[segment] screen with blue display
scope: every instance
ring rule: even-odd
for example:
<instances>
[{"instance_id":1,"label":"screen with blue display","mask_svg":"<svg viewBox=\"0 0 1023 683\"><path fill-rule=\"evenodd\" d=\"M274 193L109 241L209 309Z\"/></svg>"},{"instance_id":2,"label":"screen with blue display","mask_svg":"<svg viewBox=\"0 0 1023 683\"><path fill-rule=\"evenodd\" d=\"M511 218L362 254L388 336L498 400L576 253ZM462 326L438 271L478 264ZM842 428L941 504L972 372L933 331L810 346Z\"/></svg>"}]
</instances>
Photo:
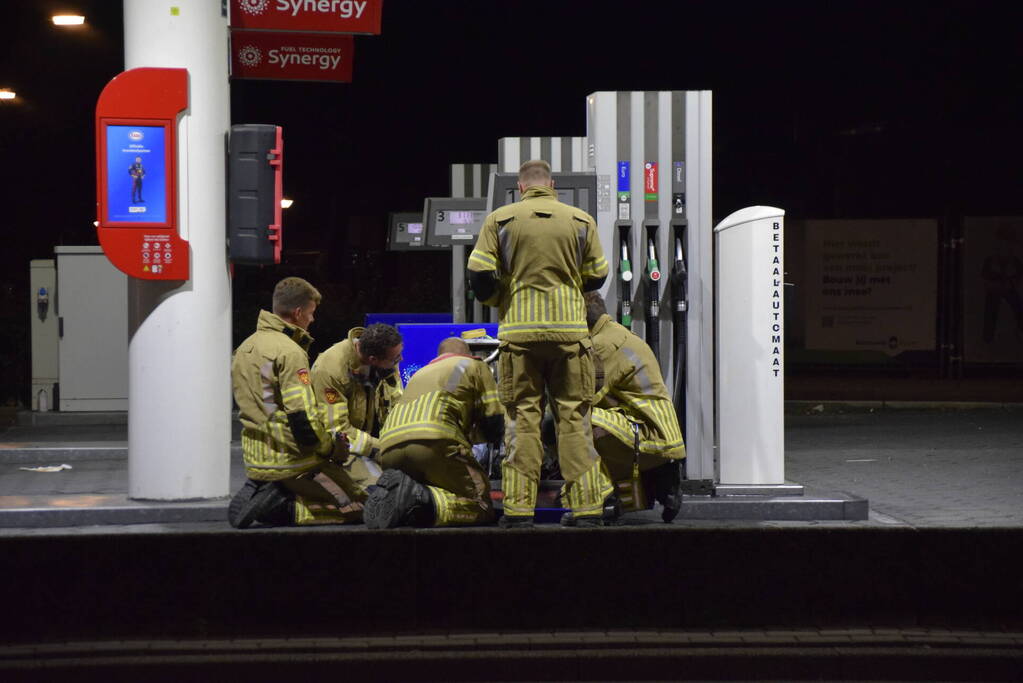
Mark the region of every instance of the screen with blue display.
<instances>
[{"instance_id":1,"label":"screen with blue display","mask_svg":"<svg viewBox=\"0 0 1023 683\"><path fill-rule=\"evenodd\" d=\"M106 186L107 222L163 224L167 222L166 171L167 152L166 147L166 132L163 126L106 125Z\"/></svg>"},{"instance_id":2,"label":"screen with blue display","mask_svg":"<svg viewBox=\"0 0 1023 683\"><path fill-rule=\"evenodd\" d=\"M448 337L460 337L463 331L485 329L489 336L496 338L498 323L448 323L446 324L398 324L397 328L402 337L404 345L402 355L403 359L400 364L400 372L403 385L407 385L409 380L414 373L435 358L437 349L441 341Z\"/></svg>"}]
</instances>

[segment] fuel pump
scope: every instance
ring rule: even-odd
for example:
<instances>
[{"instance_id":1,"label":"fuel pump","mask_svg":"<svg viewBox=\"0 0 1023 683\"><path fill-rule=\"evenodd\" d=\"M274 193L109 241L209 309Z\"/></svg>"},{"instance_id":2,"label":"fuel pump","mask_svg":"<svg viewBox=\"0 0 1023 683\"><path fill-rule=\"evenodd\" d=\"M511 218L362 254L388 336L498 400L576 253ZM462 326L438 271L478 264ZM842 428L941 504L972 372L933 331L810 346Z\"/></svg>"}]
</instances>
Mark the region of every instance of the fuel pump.
<instances>
[{"instance_id":1,"label":"fuel pump","mask_svg":"<svg viewBox=\"0 0 1023 683\"><path fill-rule=\"evenodd\" d=\"M683 438L686 432L686 399L687 343L686 334L688 302L688 269L686 247L688 222L686 213L685 176L685 147L682 126L682 111L681 97L678 97L673 116L672 135L673 158L671 183L672 187L672 210L671 227L674 249L674 258L671 274L672 321L674 357L673 401Z\"/></svg>"}]
</instances>

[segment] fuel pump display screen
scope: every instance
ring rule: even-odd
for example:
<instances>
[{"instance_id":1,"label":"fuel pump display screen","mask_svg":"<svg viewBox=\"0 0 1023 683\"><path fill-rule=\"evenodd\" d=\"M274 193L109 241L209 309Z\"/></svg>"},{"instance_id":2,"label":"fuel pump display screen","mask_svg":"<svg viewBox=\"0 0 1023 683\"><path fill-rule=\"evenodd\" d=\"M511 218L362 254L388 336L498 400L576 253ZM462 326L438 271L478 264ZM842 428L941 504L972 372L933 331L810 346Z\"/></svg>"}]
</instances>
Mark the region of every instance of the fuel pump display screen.
<instances>
[{"instance_id":1,"label":"fuel pump display screen","mask_svg":"<svg viewBox=\"0 0 1023 683\"><path fill-rule=\"evenodd\" d=\"M453 226L458 225L471 225L474 221L474 212L470 211L452 211L448 213L448 223Z\"/></svg>"},{"instance_id":2,"label":"fuel pump display screen","mask_svg":"<svg viewBox=\"0 0 1023 683\"><path fill-rule=\"evenodd\" d=\"M463 240L472 241L479 233L486 215L486 211L446 211L442 209L435 211L436 236L448 236L453 240Z\"/></svg>"},{"instance_id":3,"label":"fuel pump display screen","mask_svg":"<svg viewBox=\"0 0 1023 683\"><path fill-rule=\"evenodd\" d=\"M164 126L106 125L106 222L160 224L167 222L167 167L166 130Z\"/></svg>"},{"instance_id":4,"label":"fuel pump display screen","mask_svg":"<svg viewBox=\"0 0 1023 683\"><path fill-rule=\"evenodd\" d=\"M405 212L407 213L390 213L389 218L390 223L388 241L388 251L426 250L426 228L422 213Z\"/></svg>"},{"instance_id":5,"label":"fuel pump display screen","mask_svg":"<svg viewBox=\"0 0 1023 683\"><path fill-rule=\"evenodd\" d=\"M470 247L474 244L487 214L485 207L486 200L482 198L427 198L424 207L424 217L426 221L426 242L429 246L440 247L447 247L458 244Z\"/></svg>"}]
</instances>

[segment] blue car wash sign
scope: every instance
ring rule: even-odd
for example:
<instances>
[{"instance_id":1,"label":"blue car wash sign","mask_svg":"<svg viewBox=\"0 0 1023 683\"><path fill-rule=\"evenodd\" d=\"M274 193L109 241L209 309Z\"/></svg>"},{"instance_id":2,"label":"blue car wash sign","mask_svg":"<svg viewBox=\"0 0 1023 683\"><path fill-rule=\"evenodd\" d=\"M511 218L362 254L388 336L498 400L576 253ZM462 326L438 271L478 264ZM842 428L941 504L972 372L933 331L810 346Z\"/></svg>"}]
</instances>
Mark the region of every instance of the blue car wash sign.
<instances>
[{"instance_id":1,"label":"blue car wash sign","mask_svg":"<svg viewBox=\"0 0 1023 683\"><path fill-rule=\"evenodd\" d=\"M160 126L108 125L107 130L107 221L126 223L163 223L167 222L166 191L166 157L165 128Z\"/></svg>"}]
</instances>

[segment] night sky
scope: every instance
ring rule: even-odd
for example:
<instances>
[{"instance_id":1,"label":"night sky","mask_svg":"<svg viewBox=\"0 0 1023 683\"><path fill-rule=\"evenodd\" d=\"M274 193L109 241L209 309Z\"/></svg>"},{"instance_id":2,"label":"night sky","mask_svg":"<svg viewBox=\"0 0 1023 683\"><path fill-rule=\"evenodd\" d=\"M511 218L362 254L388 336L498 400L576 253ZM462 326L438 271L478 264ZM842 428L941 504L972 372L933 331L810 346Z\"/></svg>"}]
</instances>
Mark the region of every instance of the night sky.
<instances>
[{"instance_id":1,"label":"night sky","mask_svg":"<svg viewBox=\"0 0 1023 683\"><path fill-rule=\"evenodd\" d=\"M382 254L388 211L420 210L423 197L449 195L448 168L452 162L495 162L499 137L585 134L585 95L596 90L712 90L714 94L714 220L745 206L763 204L785 208L790 218L883 217L1023 214L1018 163L1023 156L1023 4L1008 2L659 2L426 0L384 0L383 35L356 37L353 84L232 82L232 122L282 124L286 140L285 189L297 203L284 215L290 266L239 274L236 286L259 298L267 281L291 272L310 275L336 296L332 312L339 330L368 309L397 310L404 304L435 310L444 303L445 263L441 255ZM0 102L0 137L7 246L3 251L3 324L26 326L28 259L51 257L54 244L95 244L93 107L103 85L123 68L121 3L114 0L5 0L0 7L0 86L18 91L18 103ZM379 273L418 270L424 263L444 280L408 301L409 280L396 275L397 289ZM87 16L86 30L58 30L49 23L50 9L72 8ZM20 362L3 371L23 373ZM336 334L329 322L319 335Z\"/></svg>"}]
</instances>

